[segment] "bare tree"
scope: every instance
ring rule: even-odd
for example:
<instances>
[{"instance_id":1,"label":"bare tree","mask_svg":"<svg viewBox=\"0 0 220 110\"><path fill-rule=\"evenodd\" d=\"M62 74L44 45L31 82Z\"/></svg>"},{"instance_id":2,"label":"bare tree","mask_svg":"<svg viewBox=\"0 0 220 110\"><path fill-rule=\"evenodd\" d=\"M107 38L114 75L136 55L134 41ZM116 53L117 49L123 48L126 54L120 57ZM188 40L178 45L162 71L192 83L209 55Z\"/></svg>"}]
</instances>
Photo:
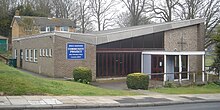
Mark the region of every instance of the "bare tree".
<instances>
[{"instance_id":1,"label":"bare tree","mask_svg":"<svg viewBox=\"0 0 220 110\"><path fill-rule=\"evenodd\" d=\"M77 8L75 3L77 2L74 0L50 0L52 1L53 11L54 15L58 18L69 18L76 9Z\"/></svg>"},{"instance_id":2,"label":"bare tree","mask_svg":"<svg viewBox=\"0 0 220 110\"><path fill-rule=\"evenodd\" d=\"M105 30L107 27L112 26L115 24L112 22L114 18L115 12L113 9L113 8L115 4L115 0L90 0L90 8L92 12L93 17L95 18L95 22L97 23L98 31L103 30Z\"/></svg>"},{"instance_id":3,"label":"bare tree","mask_svg":"<svg viewBox=\"0 0 220 110\"><path fill-rule=\"evenodd\" d=\"M46 16L53 16L51 14L52 6L50 0L35 0L35 2L34 6L35 10L37 10L38 13L43 15Z\"/></svg>"},{"instance_id":4,"label":"bare tree","mask_svg":"<svg viewBox=\"0 0 220 110\"><path fill-rule=\"evenodd\" d=\"M0 18L8 16L9 12L12 8L16 7L17 0L0 0L0 11L1 15L0 13Z\"/></svg>"},{"instance_id":5,"label":"bare tree","mask_svg":"<svg viewBox=\"0 0 220 110\"><path fill-rule=\"evenodd\" d=\"M206 18L205 25L205 33L206 31L205 40L205 48L206 48L212 44L214 43L211 38L211 35L216 26L219 24L220 14L220 1L218 0L186 0L183 2L178 4L178 6L181 8L177 8L176 11L175 10L177 16L175 16L180 18L178 19L187 19L202 18Z\"/></svg>"},{"instance_id":6,"label":"bare tree","mask_svg":"<svg viewBox=\"0 0 220 110\"><path fill-rule=\"evenodd\" d=\"M92 31L93 29L91 17L92 16L89 10L89 0L78 0L78 4L79 14L78 21L80 25L80 32L83 33L87 32L88 31Z\"/></svg>"},{"instance_id":7,"label":"bare tree","mask_svg":"<svg viewBox=\"0 0 220 110\"><path fill-rule=\"evenodd\" d=\"M156 18L158 18L162 19L166 22L169 22L173 20L172 18L173 16L173 11L175 8L175 7L179 2L179 0L169 0L161 1L161 0L156 2L155 4L155 1L157 0L151 0L152 4L151 2L151 7L155 14L156 14Z\"/></svg>"},{"instance_id":8,"label":"bare tree","mask_svg":"<svg viewBox=\"0 0 220 110\"><path fill-rule=\"evenodd\" d=\"M124 24L125 22L124 26L132 26L139 25L143 23L143 24L147 23L149 22L143 22L143 17L144 18L147 18L145 19L144 20L145 21L147 20L148 21L150 17L146 17L146 16L142 14L145 14L151 11L148 9L150 8L146 0L121 0L128 10L128 12L125 12L118 16L118 18L122 20L124 16L125 17L126 17L128 18L124 18ZM122 23L121 26L123 25Z\"/></svg>"},{"instance_id":9,"label":"bare tree","mask_svg":"<svg viewBox=\"0 0 220 110\"><path fill-rule=\"evenodd\" d=\"M134 23L131 15L129 11L125 11L127 12L123 12L118 15L117 18L116 22L119 26L120 27L127 27L134 26ZM135 25L139 25L150 24L154 22L152 20L151 22L151 17L145 16L146 15L143 15L139 16L139 17L137 22L135 21L137 24Z\"/></svg>"}]
</instances>

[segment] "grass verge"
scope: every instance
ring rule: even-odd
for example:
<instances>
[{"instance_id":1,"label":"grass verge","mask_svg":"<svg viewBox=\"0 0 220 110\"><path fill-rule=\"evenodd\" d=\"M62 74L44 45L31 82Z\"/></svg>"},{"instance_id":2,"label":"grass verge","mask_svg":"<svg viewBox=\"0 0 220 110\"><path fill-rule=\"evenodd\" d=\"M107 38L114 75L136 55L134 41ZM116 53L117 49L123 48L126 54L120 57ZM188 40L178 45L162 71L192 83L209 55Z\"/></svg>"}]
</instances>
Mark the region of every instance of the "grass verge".
<instances>
[{"instance_id":1,"label":"grass verge","mask_svg":"<svg viewBox=\"0 0 220 110\"><path fill-rule=\"evenodd\" d=\"M165 88L151 89L151 91L162 93L171 94L207 94L216 93L220 93L220 86L213 83L211 83L201 86L195 86L195 85L187 87L183 87L169 88Z\"/></svg>"},{"instance_id":2,"label":"grass verge","mask_svg":"<svg viewBox=\"0 0 220 110\"><path fill-rule=\"evenodd\" d=\"M131 95L136 95L138 94L132 92L120 90L114 90L104 89L76 82L66 81L61 81L43 78L40 78L20 71L14 68L8 66L0 62L0 92L4 94L5 95L69 95L88 96L112 96Z\"/></svg>"}]
</instances>

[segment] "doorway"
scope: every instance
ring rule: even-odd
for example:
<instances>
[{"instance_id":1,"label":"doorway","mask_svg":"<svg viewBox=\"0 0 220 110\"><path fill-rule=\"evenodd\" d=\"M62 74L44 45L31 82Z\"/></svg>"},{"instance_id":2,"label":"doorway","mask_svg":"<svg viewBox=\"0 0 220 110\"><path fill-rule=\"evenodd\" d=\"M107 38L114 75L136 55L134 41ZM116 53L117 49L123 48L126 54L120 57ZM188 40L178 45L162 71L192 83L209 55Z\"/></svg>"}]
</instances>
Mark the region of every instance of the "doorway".
<instances>
[{"instance_id":1,"label":"doorway","mask_svg":"<svg viewBox=\"0 0 220 110\"><path fill-rule=\"evenodd\" d=\"M158 75L154 75L154 73L164 73L164 56L162 55L152 55L151 61L152 71L151 69L152 76L151 74L151 79L155 80L159 80L162 81L163 80L163 76L165 75L162 74Z\"/></svg>"},{"instance_id":2,"label":"doorway","mask_svg":"<svg viewBox=\"0 0 220 110\"><path fill-rule=\"evenodd\" d=\"M20 49L20 68L22 68L23 64L22 66L23 60L23 51L24 50Z\"/></svg>"},{"instance_id":3,"label":"doorway","mask_svg":"<svg viewBox=\"0 0 220 110\"><path fill-rule=\"evenodd\" d=\"M181 57L182 67L182 71L181 78L183 79L187 79L188 75L187 76L188 68L188 56L186 55L182 55ZM179 72L179 56L175 56L174 61L174 72L178 72L177 73ZM179 74L175 74L174 75L174 79L177 79L175 80L179 79Z\"/></svg>"}]
</instances>

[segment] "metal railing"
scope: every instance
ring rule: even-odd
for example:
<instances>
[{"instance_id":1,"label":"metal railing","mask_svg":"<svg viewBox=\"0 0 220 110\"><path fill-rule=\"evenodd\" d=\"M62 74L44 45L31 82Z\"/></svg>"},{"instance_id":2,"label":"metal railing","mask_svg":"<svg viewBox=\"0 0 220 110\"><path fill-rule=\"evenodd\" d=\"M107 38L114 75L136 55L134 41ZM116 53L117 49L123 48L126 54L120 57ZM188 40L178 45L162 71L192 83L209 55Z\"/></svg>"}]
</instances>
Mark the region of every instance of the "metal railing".
<instances>
[{"instance_id":1,"label":"metal railing","mask_svg":"<svg viewBox=\"0 0 220 110\"><path fill-rule=\"evenodd\" d=\"M193 83L203 83L211 81L219 80L220 78L219 72L218 74L210 74L209 72L205 71L191 71L189 72L180 72L164 73L148 73L146 74L150 75L151 79L152 80L156 80L164 82L169 81L178 81L180 85L181 83L182 85L182 81L189 81ZM171 78L167 78L168 77L170 76L168 75L173 75L173 77ZM161 78L155 79L154 78L155 77L158 76ZM184 76L187 78L185 78L181 77L183 76L183 74L185 74ZM165 80L164 78L166 75L166 78ZM153 79L151 78L153 77Z\"/></svg>"}]
</instances>

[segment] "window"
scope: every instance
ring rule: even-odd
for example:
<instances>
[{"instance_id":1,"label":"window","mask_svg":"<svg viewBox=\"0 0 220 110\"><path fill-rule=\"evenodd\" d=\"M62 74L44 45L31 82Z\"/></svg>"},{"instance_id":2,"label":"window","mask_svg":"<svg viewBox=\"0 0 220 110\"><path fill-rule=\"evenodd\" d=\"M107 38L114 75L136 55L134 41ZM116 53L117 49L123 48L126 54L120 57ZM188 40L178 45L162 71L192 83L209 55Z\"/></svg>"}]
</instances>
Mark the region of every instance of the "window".
<instances>
[{"instance_id":1,"label":"window","mask_svg":"<svg viewBox=\"0 0 220 110\"><path fill-rule=\"evenodd\" d=\"M53 32L55 27L53 26L48 27L50 26L43 26L45 27L41 27L41 31L40 29L41 33L48 32Z\"/></svg>"},{"instance_id":2,"label":"window","mask_svg":"<svg viewBox=\"0 0 220 110\"><path fill-rule=\"evenodd\" d=\"M50 27L46 27L46 32L50 32Z\"/></svg>"},{"instance_id":3,"label":"window","mask_svg":"<svg viewBox=\"0 0 220 110\"><path fill-rule=\"evenodd\" d=\"M39 50L40 52L39 56L41 57L42 55L42 49Z\"/></svg>"},{"instance_id":4,"label":"window","mask_svg":"<svg viewBox=\"0 0 220 110\"><path fill-rule=\"evenodd\" d=\"M68 31L68 27L64 26L66 27L60 27L60 31Z\"/></svg>"},{"instance_id":5,"label":"window","mask_svg":"<svg viewBox=\"0 0 220 110\"><path fill-rule=\"evenodd\" d=\"M38 50L34 49L34 60L33 58L34 62L37 62L37 51Z\"/></svg>"},{"instance_id":6,"label":"window","mask_svg":"<svg viewBox=\"0 0 220 110\"><path fill-rule=\"evenodd\" d=\"M42 56L45 56L45 49L42 49Z\"/></svg>"},{"instance_id":7,"label":"window","mask_svg":"<svg viewBox=\"0 0 220 110\"><path fill-rule=\"evenodd\" d=\"M46 27L45 26L40 28L42 29L40 31L46 32L44 31L46 31Z\"/></svg>"},{"instance_id":8,"label":"window","mask_svg":"<svg viewBox=\"0 0 220 110\"><path fill-rule=\"evenodd\" d=\"M52 57L52 49L49 49L49 57Z\"/></svg>"},{"instance_id":9,"label":"window","mask_svg":"<svg viewBox=\"0 0 220 110\"><path fill-rule=\"evenodd\" d=\"M48 49L45 49L46 57L48 57Z\"/></svg>"},{"instance_id":10,"label":"window","mask_svg":"<svg viewBox=\"0 0 220 110\"><path fill-rule=\"evenodd\" d=\"M15 48L14 53L14 58L17 59L17 50Z\"/></svg>"},{"instance_id":11,"label":"window","mask_svg":"<svg viewBox=\"0 0 220 110\"><path fill-rule=\"evenodd\" d=\"M27 49L25 49L25 61L28 61L29 57L29 50Z\"/></svg>"},{"instance_id":12,"label":"window","mask_svg":"<svg viewBox=\"0 0 220 110\"><path fill-rule=\"evenodd\" d=\"M52 26L50 28L50 32L54 32L55 28L56 27Z\"/></svg>"},{"instance_id":13,"label":"window","mask_svg":"<svg viewBox=\"0 0 220 110\"><path fill-rule=\"evenodd\" d=\"M32 50L30 48L29 53L29 61L32 61L33 55L32 54Z\"/></svg>"}]
</instances>

